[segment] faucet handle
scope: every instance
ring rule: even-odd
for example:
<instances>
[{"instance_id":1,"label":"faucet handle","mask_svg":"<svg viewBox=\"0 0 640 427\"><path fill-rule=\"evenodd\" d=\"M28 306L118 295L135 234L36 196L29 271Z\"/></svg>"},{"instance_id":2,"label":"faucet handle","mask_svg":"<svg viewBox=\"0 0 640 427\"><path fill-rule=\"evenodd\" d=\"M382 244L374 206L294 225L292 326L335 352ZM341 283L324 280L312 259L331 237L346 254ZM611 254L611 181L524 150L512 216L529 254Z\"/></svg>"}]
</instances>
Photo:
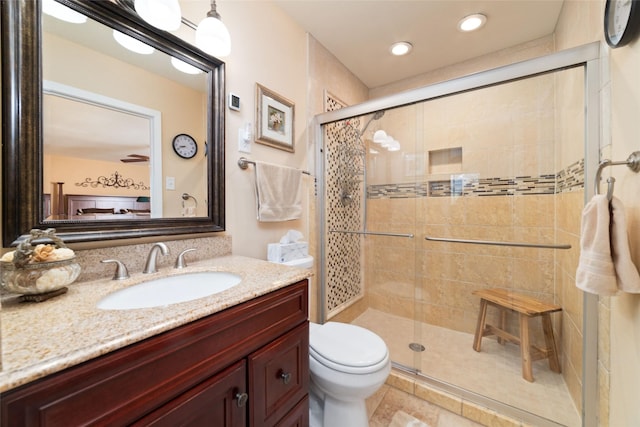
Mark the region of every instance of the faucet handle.
<instances>
[{"instance_id":1,"label":"faucet handle","mask_svg":"<svg viewBox=\"0 0 640 427\"><path fill-rule=\"evenodd\" d=\"M174 265L175 270L176 269L181 269L187 267L187 264L184 255L189 252L196 251L196 249L195 248L191 248L183 251L179 254Z\"/></svg>"},{"instance_id":2,"label":"faucet handle","mask_svg":"<svg viewBox=\"0 0 640 427\"><path fill-rule=\"evenodd\" d=\"M108 260L103 260L100 262L105 263L113 263L117 264L117 267L114 275L112 279L113 280L122 280L126 279L130 277L127 268L125 264L118 260L114 259L106 259Z\"/></svg>"}]
</instances>

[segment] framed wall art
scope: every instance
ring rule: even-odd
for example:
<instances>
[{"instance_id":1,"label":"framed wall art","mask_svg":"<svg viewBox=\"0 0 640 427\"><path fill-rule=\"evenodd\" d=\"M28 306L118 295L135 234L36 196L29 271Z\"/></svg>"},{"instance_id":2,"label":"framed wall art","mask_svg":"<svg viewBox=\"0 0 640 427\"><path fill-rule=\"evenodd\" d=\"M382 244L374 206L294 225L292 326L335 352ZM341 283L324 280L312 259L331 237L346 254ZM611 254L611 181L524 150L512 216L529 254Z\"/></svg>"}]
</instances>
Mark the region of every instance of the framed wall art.
<instances>
[{"instance_id":1,"label":"framed wall art","mask_svg":"<svg viewBox=\"0 0 640 427\"><path fill-rule=\"evenodd\" d=\"M257 129L256 142L290 152L294 152L294 103L263 86L256 83L256 119Z\"/></svg>"}]
</instances>

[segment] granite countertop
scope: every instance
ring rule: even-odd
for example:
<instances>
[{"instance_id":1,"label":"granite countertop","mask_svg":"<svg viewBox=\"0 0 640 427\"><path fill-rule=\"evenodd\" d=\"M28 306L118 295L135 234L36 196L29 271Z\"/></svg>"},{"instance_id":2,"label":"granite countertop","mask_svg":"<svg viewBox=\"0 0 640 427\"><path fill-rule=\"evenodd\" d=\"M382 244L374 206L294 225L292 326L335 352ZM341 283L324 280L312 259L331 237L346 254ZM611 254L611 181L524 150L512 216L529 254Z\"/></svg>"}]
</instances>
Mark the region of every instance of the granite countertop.
<instances>
[{"instance_id":1,"label":"granite countertop","mask_svg":"<svg viewBox=\"0 0 640 427\"><path fill-rule=\"evenodd\" d=\"M310 271L239 256L227 256L193 263L183 270L165 268L154 274L146 275L139 273L131 274L131 278L121 281L114 281L109 278L70 285L66 294L41 303L20 303L17 296L7 295L2 297L1 324L2 370L0 374L0 393L8 390L182 325L302 280L311 275ZM97 302L106 295L116 290L155 278L171 275L201 271L223 271L239 274L242 278L241 283L223 292L195 300L161 307L125 310L103 310L96 308Z\"/></svg>"}]
</instances>

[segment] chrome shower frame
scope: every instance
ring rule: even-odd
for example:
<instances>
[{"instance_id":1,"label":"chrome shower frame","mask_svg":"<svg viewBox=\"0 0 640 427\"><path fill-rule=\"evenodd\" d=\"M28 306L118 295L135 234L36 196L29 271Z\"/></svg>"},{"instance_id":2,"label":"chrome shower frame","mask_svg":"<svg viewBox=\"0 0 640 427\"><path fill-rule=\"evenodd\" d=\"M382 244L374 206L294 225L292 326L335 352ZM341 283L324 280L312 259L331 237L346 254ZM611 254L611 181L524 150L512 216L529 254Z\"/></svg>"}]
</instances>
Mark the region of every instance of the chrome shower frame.
<instances>
[{"instance_id":1,"label":"chrome shower frame","mask_svg":"<svg viewBox=\"0 0 640 427\"><path fill-rule=\"evenodd\" d=\"M329 231L326 227L325 206L325 157L322 126L330 123L450 95L569 68L583 67L585 75L585 173L585 183L593 183L599 162L601 102L600 93L601 42L595 42L546 56L508 65L404 92L372 100L356 105L317 115L314 119L314 129L316 145L315 150L318 201L317 216L319 231L318 293L317 297L319 321L326 322L325 299L325 237ZM597 380L598 364L598 297L585 292L583 320L584 329L583 348L582 419L582 427L596 427L598 418L598 384ZM584 199L585 204L594 194L593 186L585 184Z\"/></svg>"}]
</instances>

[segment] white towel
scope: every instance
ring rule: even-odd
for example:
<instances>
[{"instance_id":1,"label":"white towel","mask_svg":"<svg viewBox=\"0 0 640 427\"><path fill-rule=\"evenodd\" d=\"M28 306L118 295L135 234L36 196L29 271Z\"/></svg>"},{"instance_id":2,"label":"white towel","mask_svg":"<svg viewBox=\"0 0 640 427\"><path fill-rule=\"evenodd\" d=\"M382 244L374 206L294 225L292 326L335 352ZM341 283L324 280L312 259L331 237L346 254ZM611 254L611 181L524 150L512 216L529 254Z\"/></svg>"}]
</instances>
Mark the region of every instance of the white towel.
<instances>
[{"instance_id":1,"label":"white towel","mask_svg":"<svg viewBox=\"0 0 640 427\"><path fill-rule=\"evenodd\" d=\"M621 201L614 197L611 199L611 241L612 255L616 273L618 287L620 291L631 293L640 293L640 276L636 267L631 258L624 208Z\"/></svg>"},{"instance_id":2,"label":"white towel","mask_svg":"<svg viewBox=\"0 0 640 427\"><path fill-rule=\"evenodd\" d=\"M576 276L576 286L584 291L600 295L615 295L618 291L615 268L611 252L610 237L610 222L609 201L605 195L596 195L587 204L583 210L582 217L580 245L581 251Z\"/></svg>"},{"instance_id":3,"label":"white towel","mask_svg":"<svg viewBox=\"0 0 640 427\"><path fill-rule=\"evenodd\" d=\"M302 213L302 172L297 169L279 166L261 162L256 162L255 168L256 176L257 216L258 221L265 222L270 222L285 221L299 219Z\"/></svg>"}]
</instances>

